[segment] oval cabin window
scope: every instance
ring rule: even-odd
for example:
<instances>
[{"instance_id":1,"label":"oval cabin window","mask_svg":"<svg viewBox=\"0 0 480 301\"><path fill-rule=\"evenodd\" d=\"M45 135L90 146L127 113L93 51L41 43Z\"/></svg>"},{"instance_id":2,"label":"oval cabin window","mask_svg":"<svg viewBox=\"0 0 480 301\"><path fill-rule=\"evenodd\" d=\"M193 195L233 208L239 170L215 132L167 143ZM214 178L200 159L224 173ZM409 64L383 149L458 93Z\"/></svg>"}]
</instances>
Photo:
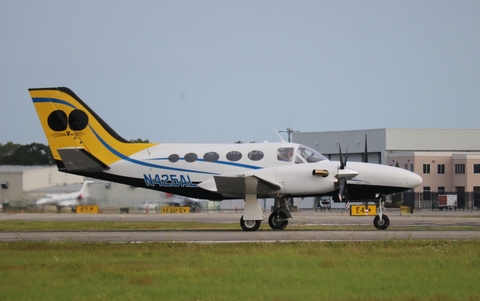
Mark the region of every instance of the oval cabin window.
<instances>
[{"instance_id":1,"label":"oval cabin window","mask_svg":"<svg viewBox=\"0 0 480 301\"><path fill-rule=\"evenodd\" d=\"M194 153L190 153L186 154L184 158L186 162L195 162L197 160L198 156Z\"/></svg>"},{"instance_id":2,"label":"oval cabin window","mask_svg":"<svg viewBox=\"0 0 480 301\"><path fill-rule=\"evenodd\" d=\"M219 154L215 152L208 152L204 154L203 159L208 162L216 162L219 158Z\"/></svg>"},{"instance_id":3,"label":"oval cabin window","mask_svg":"<svg viewBox=\"0 0 480 301\"><path fill-rule=\"evenodd\" d=\"M231 152L227 153L226 158L230 161L237 161L241 159L242 157L242 153L238 151L229 151Z\"/></svg>"},{"instance_id":4,"label":"oval cabin window","mask_svg":"<svg viewBox=\"0 0 480 301\"><path fill-rule=\"evenodd\" d=\"M262 159L263 159L264 155L265 154L261 151L259 150L255 150L250 152L249 151L248 158L253 161L258 161Z\"/></svg>"},{"instance_id":5,"label":"oval cabin window","mask_svg":"<svg viewBox=\"0 0 480 301\"><path fill-rule=\"evenodd\" d=\"M170 162L174 163L178 161L179 159L179 155L177 154L173 154L169 156L168 159Z\"/></svg>"}]
</instances>

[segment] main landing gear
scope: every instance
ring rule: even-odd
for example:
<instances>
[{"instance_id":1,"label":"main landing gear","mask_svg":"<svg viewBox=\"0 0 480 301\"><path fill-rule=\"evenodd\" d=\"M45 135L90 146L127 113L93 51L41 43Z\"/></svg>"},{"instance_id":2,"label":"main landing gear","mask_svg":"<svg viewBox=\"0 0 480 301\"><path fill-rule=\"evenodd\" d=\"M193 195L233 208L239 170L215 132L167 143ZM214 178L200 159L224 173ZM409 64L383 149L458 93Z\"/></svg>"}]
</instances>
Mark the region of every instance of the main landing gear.
<instances>
[{"instance_id":1,"label":"main landing gear","mask_svg":"<svg viewBox=\"0 0 480 301\"><path fill-rule=\"evenodd\" d=\"M242 215L240 222L241 228L245 231L254 231L258 230L261 224L262 220L244 220L243 216Z\"/></svg>"},{"instance_id":2,"label":"main landing gear","mask_svg":"<svg viewBox=\"0 0 480 301\"><path fill-rule=\"evenodd\" d=\"M288 224L288 221L291 217L290 211L286 202L286 198L275 198L274 210L269 217L268 221L270 226L274 230L281 230L285 229ZM255 202L246 199L246 209L248 208L245 213L241 218L240 223L241 226L244 231L254 231L258 230L260 226L263 219L263 213L259 207L255 198ZM249 216L248 220L244 217Z\"/></svg>"},{"instance_id":3,"label":"main landing gear","mask_svg":"<svg viewBox=\"0 0 480 301\"><path fill-rule=\"evenodd\" d=\"M274 210L269 217L269 223L270 227L274 230L284 230L288 224L288 219L292 217L291 216L289 208L287 204L287 199L285 198L275 198L274 209Z\"/></svg>"}]
</instances>

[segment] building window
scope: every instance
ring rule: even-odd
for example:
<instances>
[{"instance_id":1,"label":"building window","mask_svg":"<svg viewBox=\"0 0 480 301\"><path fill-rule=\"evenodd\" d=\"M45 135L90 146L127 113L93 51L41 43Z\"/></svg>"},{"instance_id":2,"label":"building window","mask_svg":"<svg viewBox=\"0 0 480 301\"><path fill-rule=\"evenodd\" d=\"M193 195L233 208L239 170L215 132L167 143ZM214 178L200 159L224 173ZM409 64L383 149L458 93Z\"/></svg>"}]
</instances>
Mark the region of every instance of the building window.
<instances>
[{"instance_id":1,"label":"building window","mask_svg":"<svg viewBox=\"0 0 480 301\"><path fill-rule=\"evenodd\" d=\"M429 186L425 186L424 188L423 186L423 199L425 200L429 200L431 199L431 195L430 188Z\"/></svg>"},{"instance_id":2,"label":"building window","mask_svg":"<svg viewBox=\"0 0 480 301\"><path fill-rule=\"evenodd\" d=\"M405 169L408 170L408 164L405 164Z\"/></svg>"},{"instance_id":3,"label":"building window","mask_svg":"<svg viewBox=\"0 0 480 301\"><path fill-rule=\"evenodd\" d=\"M443 164L438 164L437 167L437 173L440 174L445 174L445 165Z\"/></svg>"},{"instance_id":4,"label":"building window","mask_svg":"<svg viewBox=\"0 0 480 301\"><path fill-rule=\"evenodd\" d=\"M423 174L430 174L430 164L423 164Z\"/></svg>"},{"instance_id":5,"label":"building window","mask_svg":"<svg viewBox=\"0 0 480 301\"><path fill-rule=\"evenodd\" d=\"M455 164L455 174L465 174L465 164Z\"/></svg>"},{"instance_id":6,"label":"building window","mask_svg":"<svg viewBox=\"0 0 480 301\"><path fill-rule=\"evenodd\" d=\"M480 174L480 164L474 164L473 168L474 170L474 174Z\"/></svg>"},{"instance_id":7,"label":"building window","mask_svg":"<svg viewBox=\"0 0 480 301\"><path fill-rule=\"evenodd\" d=\"M413 172L414 172L414 164L410 164L410 171Z\"/></svg>"},{"instance_id":8,"label":"building window","mask_svg":"<svg viewBox=\"0 0 480 301\"><path fill-rule=\"evenodd\" d=\"M438 186L437 192L438 190L438 194L444 194L445 192L445 187L443 186L439 187Z\"/></svg>"}]
</instances>

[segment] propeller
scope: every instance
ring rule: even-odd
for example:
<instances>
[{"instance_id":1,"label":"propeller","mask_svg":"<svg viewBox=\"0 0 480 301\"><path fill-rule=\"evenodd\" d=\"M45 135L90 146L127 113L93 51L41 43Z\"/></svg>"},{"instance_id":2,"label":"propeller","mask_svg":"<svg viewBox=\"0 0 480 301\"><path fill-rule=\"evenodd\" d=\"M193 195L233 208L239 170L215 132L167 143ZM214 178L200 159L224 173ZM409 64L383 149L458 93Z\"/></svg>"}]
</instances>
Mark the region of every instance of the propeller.
<instances>
[{"instance_id":1,"label":"propeller","mask_svg":"<svg viewBox=\"0 0 480 301\"><path fill-rule=\"evenodd\" d=\"M363 162L368 163L368 155L367 140L367 134L365 134L365 148L363 158Z\"/></svg>"},{"instance_id":2,"label":"propeller","mask_svg":"<svg viewBox=\"0 0 480 301\"><path fill-rule=\"evenodd\" d=\"M345 170L346 165L347 161L348 151L348 146L345 155L342 152L340 142L339 144L339 151L340 165L338 173L339 189L338 195L339 197L340 202L341 200L342 202L345 197L346 187L346 181L345 177L340 177L341 173L340 170Z\"/></svg>"},{"instance_id":3,"label":"propeller","mask_svg":"<svg viewBox=\"0 0 480 301\"><path fill-rule=\"evenodd\" d=\"M340 165L337 173L338 185L338 196L341 203L344 199L348 202L349 201L348 196L348 191L346 183L347 180L352 178L358 175L358 172L354 170L347 168L348 150L348 146L345 154L342 153L342 152L340 144L339 145L339 149Z\"/></svg>"}]
</instances>

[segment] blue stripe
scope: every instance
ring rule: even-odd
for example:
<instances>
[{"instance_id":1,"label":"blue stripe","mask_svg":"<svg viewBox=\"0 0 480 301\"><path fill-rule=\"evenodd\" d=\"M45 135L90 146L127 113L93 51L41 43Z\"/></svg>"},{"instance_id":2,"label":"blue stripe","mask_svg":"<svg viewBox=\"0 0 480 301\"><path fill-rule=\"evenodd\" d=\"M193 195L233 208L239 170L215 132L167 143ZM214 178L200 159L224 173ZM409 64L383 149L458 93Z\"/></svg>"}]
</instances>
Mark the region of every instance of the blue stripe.
<instances>
[{"instance_id":1,"label":"blue stripe","mask_svg":"<svg viewBox=\"0 0 480 301\"><path fill-rule=\"evenodd\" d=\"M112 153L118 157L126 161L136 164L144 166L158 168L183 172L187 172L205 174L217 175L219 173L214 173L201 171L191 170L178 168L174 168L165 166L157 165L149 163L142 161L136 160L122 154L114 149L105 142L96 132L93 128L89 125L90 128L100 142Z\"/></svg>"},{"instance_id":2,"label":"blue stripe","mask_svg":"<svg viewBox=\"0 0 480 301\"><path fill-rule=\"evenodd\" d=\"M75 109L77 108L70 103L62 100L51 98L32 98L33 102L36 103L46 103L48 102L57 103L61 104L66 105Z\"/></svg>"},{"instance_id":3,"label":"blue stripe","mask_svg":"<svg viewBox=\"0 0 480 301\"><path fill-rule=\"evenodd\" d=\"M261 169L264 167L251 165L238 163L227 161L214 161L216 162L207 161L204 159L198 159L195 161L204 162L205 162L213 164L217 164L226 165L243 168L251 169L256 170ZM149 160L159 160L163 161L164 160L168 160L168 158L158 158ZM186 160L183 158L179 158L179 160Z\"/></svg>"}]
</instances>

